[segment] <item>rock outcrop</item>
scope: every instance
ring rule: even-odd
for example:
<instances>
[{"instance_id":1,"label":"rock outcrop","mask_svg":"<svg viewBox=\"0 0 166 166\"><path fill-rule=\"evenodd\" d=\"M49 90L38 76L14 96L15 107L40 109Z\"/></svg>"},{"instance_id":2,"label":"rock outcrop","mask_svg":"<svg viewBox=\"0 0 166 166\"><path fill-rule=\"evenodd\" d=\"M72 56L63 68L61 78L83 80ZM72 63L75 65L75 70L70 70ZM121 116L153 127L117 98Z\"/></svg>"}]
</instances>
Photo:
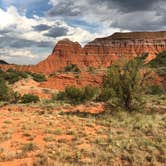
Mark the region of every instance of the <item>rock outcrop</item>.
<instances>
[{"instance_id":1,"label":"rock outcrop","mask_svg":"<svg viewBox=\"0 0 166 166\"><path fill-rule=\"evenodd\" d=\"M40 83L39 87L46 88L54 89L59 90L63 90L68 86L72 86L70 85L77 87L84 87L88 85L95 86L95 87L99 87L102 83L103 73L91 74L87 72L83 72L79 74L79 78L78 75L72 74L74 73L64 74L58 74L57 76L48 78L48 80L44 82Z\"/></svg>"},{"instance_id":2,"label":"rock outcrop","mask_svg":"<svg viewBox=\"0 0 166 166\"><path fill-rule=\"evenodd\" d=\"M129 58L141 55L144 53L149 53L148 59L150 60L154 58L156 54L166 49L166 32L132 32L130 33L116 33L108 37L104 38L99 38L89 43L82 48L80 44L76 42L73 42L67 39L59 41L53 50L52 54L45 60L36 65L37 71L43 71L46 73L51 73L55 71L59 70L70 64L77 64L79 68L83 69L90 66L97 67L101 66L105 67L109 66L116 61L123 57Z\"/></svg>"},{"instance_id":3,"label":"rock outcrop","mask_svg":"<svg viewBox=\"0 0 166 166\"><path fill-rule=\"evenodd\" d=\"M148 60L153 59L156 55L158 53L162 51L166 50L166 31L164 32L138 32L120 33L116 33L108 37L102 38L98 38L91 42L86 45L82 48L80 44L76 42L73 42L67 39L58 42L53 51L51 55L49 55L47 59L33 66L7 66L2 68L8 69L6 68L12 67L19 70L44 73L49 74L62 69L66 66L70 64L75 64L81 69L83 69L91 66L96 67L101 67L101 66L105 67L109 66L116 61L123 57L130 58L141 55L144 53L149 53Z\"/></svg>"}]
</instances>

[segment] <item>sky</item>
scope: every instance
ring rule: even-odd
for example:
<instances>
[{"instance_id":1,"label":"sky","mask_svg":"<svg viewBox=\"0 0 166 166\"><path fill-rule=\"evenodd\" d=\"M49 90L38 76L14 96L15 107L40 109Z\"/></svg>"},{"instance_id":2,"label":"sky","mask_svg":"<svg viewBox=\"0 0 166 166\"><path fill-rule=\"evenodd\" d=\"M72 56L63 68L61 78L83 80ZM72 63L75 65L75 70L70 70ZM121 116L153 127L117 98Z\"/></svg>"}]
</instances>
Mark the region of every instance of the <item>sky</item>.
<instances>
[{"instance_id":1,"label":"sky","mask_svg":"<svg viewBox=\"0 0 166 166\"><path fill-rule=\"evenodd\" d=\"M166 0L0 0L0 58L10 63L23 64L35 64L44 59L50 54L57 41L66 38L68 38L73 41L78 41L83 45L97 37L109 36L115 32L142 31L161 31L166 30Z\"/></svg>"}]
</instances>

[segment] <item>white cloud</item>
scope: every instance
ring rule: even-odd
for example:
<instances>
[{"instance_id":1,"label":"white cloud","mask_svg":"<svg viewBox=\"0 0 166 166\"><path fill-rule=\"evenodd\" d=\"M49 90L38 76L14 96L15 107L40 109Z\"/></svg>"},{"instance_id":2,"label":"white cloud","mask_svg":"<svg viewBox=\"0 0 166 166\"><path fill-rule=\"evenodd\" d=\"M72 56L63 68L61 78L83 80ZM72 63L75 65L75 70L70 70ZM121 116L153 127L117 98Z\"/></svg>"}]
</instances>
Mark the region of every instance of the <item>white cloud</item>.
<instances>
[{"instance_id":1,"label":"white cloud","mask_svg":"<svg viewBox=\"0 0 166 166\"><path fill-rule=\"evenodd\" d=\"M77 42L82 42L82 41L90 39L92 36L89 32L81 28L75 28L68 25L63 21L61 20L55 20L48 19L44 17L40 17L28 18L24 15L23 16L19 14L16 8L12 6L11 6L5 11L1 9L0 10L0 22L1 22L0 26L0 30L13 26L16 28L12 30L11 33L12 36L19 36L19 38L28 39L26 40L43 41L50 41L55 42L56 39L54 39L47 37L43 35L45 33L41 32L38 32L33 29L33 26L36 26L41 24L45 24L50 26L54 26L65 27L68 29L69 29L69 35L63 37L70 37L70 33L71 34L73 34L71 37L72 39L77 40L79 41Z\"/></svg>"},{"instance_id":2,"label":"white cloud","mask_svg":"<svg viewBox=\"0 0 166 166\"><path fill-rule=\"evenodd\" d=\"M26 49L19 49L9 48L11 49L5 48L1 48L0 51L0 59L2 59L8 62L9 63L14 63L23 65L24 64L33 64L38 60L39 56L38 54L35 54L31 51L33 50L28 49L24 50Z\"/></svg>"},{"instance_id":3,"label":"white cloud","mask_svg":"<svg viewBox=\"0 0 166 166\"><path fill-rule=\"evenodd\" d=\"M31 50L17 49L13 49L1 48L0 51L0 56L3 56L6 55L4 56L8 55L7 56L12 58L12 57L27 58L35 58L39 56L33 54Z\"/></svg>"},{"instance_id":4,"label":"white cloud","mask_svg":"<svg viewBox=\"0 0 166 166\"><path fill-rule=\"evenodd\" d=\"M90 32L81 28L69 26L68 24L63 21L59 19L52 19L44 17L34 16L33 18L29 18L25 15L21 15L18 11L16 7L12 6L9 6L6 11L0 8L0 23L1 21L0 28L0 37L9 42L2 42L1 41L0 46L1 44L6 48L0 50L1 59L3 54L7 57L5 59L9 57L9 60L11 60L11 57L15 57L16 61L16 63L19 63L21 57L22 58L28 58L32 59L33 58L37 59L38 57L42 53L34 54L32 53L33 47L37 47L35 49L36 51L38 46L31 46L31 48L26 48L30 41L32 41L32 43L46 42L55 43L59 40L63 38L69 38L72 40L84 43L86 41L88 41L94 38L94 34L93 36ZM67 35L55 38L47 36L44 34L49 31L48 30L44 31L36 31L33 27L37 26L42 24L51 27L60 27L68 29ZM14 49L9 47L12 45L13 47L13 41L9 40L13 38L14 39L15 38L17 42L23 42L23 41L26 43L25 48L14 48L16 49L12 50ZM48 56L51 52L45 52ZM24 47L23 43L22 43L18 46L22 45L20 46ZM8 45L4 46L3 44L5 43ZM26 62L28 63L29 62L25 60L25 64ZM50 47L54 47L51 44ZM42 60L40 57L39 61Z\"/></svg>"}]
</instances>

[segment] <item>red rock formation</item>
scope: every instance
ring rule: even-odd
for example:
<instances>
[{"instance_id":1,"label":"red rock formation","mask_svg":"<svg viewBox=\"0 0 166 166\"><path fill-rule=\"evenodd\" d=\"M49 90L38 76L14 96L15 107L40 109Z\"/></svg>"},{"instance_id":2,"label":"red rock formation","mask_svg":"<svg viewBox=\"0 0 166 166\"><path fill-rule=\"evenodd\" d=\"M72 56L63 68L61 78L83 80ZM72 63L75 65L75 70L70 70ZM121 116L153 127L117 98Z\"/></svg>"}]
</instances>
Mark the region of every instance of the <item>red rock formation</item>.
<instances>
[{"instance_id":1,"label":"red rock formation","mask_svg":"<svg viewBox=\"0 0 166 166\"><path fill-rule=\"evenodd\" d=\"M130 58L133 57L138 56L144 53L149 53L148 61L155 57L156 54L166 49L166 32L131 32L129 33L116 33L111 36L103 38L99 38L89 43L83 48L82 48L80 44L76 42L73 42L67 39L59 41L53 50L52 54L45 60L33 66L15 66L1 65L2 68L5 69L12 67L18 70L37 72L48 74L52 73L63 68L67 65L71 64L77 64L80 69L83 69L89 66L97 67L101 66L105 67L110 65L122 57Z\"/></svg>"},{"instance_id":2,"label":"red rock formation","mask_svg":"<svg viewBox=\"0 0 166 166\"><path fill-rule=\"evenodd\" d=\"M76 77L78 76L71 73L69 74L60 74L54 77L49 77L47 81L40 84L39 87L46 88L54 89L59 90L63 90L68 86L72 86L70 85L77 87L84 87L88 85L94 86L95 87L99 87L101 85L103 76L103 73L99 73L95 75L96 74L90 74L86 72L83 72L79 74L79 77Z\"/></svg>"},{"instance_id":3,"label":"red rock formation","mask_svg":"<svg viewBox=\"0 0 166 166\"><path fill-rule=\"evenodd\" d=\"M53 51L51 55L45 60L41 62L35 66L38 71L48 73L52 73L63 68L67 65L71 63L76 64L82 69L91 66L97 67L101 66L106 67L110 65L122 57L128 58L133 57L140 55L144 53L149 53L149 60L155 57L156 54L166 49L166 32L133 32L129 33L116 33L111 36L104 38L99 38L89 43L83 48L81 48L80 44L76 42L73 42L67 39L58 42Z\"/></svg>"}]
</instances>

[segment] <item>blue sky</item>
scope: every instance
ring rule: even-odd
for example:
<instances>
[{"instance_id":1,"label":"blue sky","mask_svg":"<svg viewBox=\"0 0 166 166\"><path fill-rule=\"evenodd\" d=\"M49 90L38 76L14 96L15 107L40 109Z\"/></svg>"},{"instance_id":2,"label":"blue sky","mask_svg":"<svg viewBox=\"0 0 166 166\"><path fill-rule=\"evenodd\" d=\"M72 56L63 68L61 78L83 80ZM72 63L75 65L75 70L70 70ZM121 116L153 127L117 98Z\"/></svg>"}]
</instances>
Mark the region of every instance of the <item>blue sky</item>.
<instances>
[{"instance_id":1,"label":"blue sky","mask_svg":"<svg viewBox=\"0 0 166 166\"><path fill-rule=\"evenodd\" d=\"M25 10L25 9L27 10L26 15L30 17L32 17L32 15L35 11L38 15L43 16L44 12L48 10L51 6L52 5L48 3L50 2L46 0L0 0L0 2L1 8L5 8L4 9L11 5L16 7L17 9L21 11L21 10Z\"/></svg>"},{"instance_id":2,"label":"blue sky","mask_svg":"<svg viewBox=\"0 0 166 166\"><path fill-rule=\"evenodd\" d=\"M72 0L0 0L0 59L6 60L10 63L25 64L34 64L46 58L51 52L57 41L67 37L71 40L80 42L83 45L97 37L101 37L110 35L115 32L120 31L157 31L166 29L166 4L165 0L125 0L78 0L80 1Z\"/></svg>"}]
</instances>

